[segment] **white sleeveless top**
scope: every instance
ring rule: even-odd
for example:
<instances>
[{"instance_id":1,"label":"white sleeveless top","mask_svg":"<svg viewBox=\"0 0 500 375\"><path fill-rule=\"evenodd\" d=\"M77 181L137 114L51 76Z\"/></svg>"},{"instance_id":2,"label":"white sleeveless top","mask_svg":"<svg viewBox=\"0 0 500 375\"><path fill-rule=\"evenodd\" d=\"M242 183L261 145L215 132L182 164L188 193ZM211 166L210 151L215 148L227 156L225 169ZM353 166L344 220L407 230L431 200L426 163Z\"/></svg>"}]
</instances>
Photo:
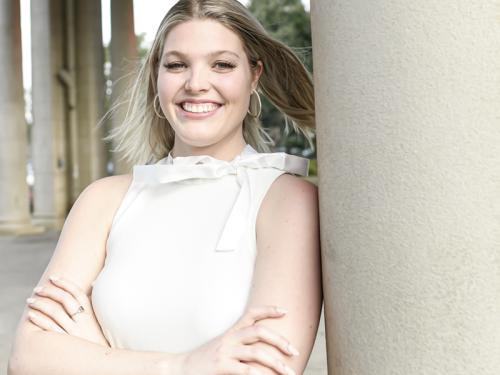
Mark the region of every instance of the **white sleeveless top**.
<instances>
[{"instance_id":1,"label":"white sleeveless top","mask_svg":"<svg viewBox=\"0 0 500 375\"><path fill-rule=\"evenodd\" d=\"M256 254L256 220L259 207L270 185L277 177L286 172L307 176L309 159L283 153L259 153L247 144L241 153L230 161L219 160L207 155L172 158L171 154L154 164L134 166L132 182L115 214L107 240L105 265L94 282L91 299L96 316L110 345L114 348L175 353L192 350L219 335L232 326L244 313L250 290Z\"/></svg>"}]
</instances>

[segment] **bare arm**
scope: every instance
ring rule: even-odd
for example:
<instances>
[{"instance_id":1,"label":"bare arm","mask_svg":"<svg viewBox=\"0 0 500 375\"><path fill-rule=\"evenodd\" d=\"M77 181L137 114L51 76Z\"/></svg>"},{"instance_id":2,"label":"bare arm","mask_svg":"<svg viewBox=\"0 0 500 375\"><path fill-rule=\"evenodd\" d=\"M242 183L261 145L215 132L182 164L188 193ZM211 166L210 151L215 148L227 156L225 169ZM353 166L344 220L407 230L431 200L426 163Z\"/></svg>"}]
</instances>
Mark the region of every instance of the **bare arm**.
<instances>
[{"instance_id":1,"label":"bare arm","mask_svg":"<svg viewBox=\"0 0 500 375\"><path fill-rule=\"evenodd\" d=\"M282 356L282 360L298 374L302 374L306 366L315 341L320 318L322 302L321 266L319 232L319 215L317 189L314 184L284 173L271 186L262 203L257 220L257 256L252 287L248 303L248 307L265 304L274 304L289 310L288 314L283 318L278 320L265 319L257 323L283 335L299 350L300 355L296 357ZM276 374L272 370L262 367L256 363L252 363L253 367L257 368L264 374ZM267 347L259 342L254 344L281 355L274 347Z\"/></svg>"},{"instance_id":2,"label":"bare arm","mask_svg":"<svg viewBox=\"0 0 500 375\"><path fill-rule=\"evenodd\" d=\"M24 311L18 326L9 361L9 375L78 375L82 374L105 375L176 374L176 355L158 352L145 352L115 349L103 346L66 334L47 331L41 329L27 319L28 307ZM67 217L54 253L38 285L47 284L49 275L56 275L74 281L89 295L91 290L91 283L95 280L103 266L105 255L105 245L112 219L131 181L130 174L103 178L92 183L81 193Z\"/></svg>"},{"instance_id":3,"label":"bare arm","mask_svg":"<svg viewBox=\"0 0 500 375\"><path fill-rule=\"evenodd\" d=\"M97 375L162 375L179 374L176 362L176 355L157 352L143 352L108 348L70 335L46 331L36 331L30 328L29 332L25 332L23 338L17 340L16 346L9 360L8 375L15 375Z\"/></svg>"}]
</instances>

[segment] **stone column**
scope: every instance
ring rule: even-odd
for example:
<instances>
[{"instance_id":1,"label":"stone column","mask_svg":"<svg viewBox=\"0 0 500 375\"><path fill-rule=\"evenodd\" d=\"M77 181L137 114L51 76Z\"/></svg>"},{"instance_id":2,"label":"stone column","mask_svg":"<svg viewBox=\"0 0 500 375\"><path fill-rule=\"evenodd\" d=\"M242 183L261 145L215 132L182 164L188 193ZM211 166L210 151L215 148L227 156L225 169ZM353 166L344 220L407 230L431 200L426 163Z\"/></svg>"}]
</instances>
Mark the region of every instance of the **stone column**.
<instances>
[{"instance_id":1,"label":"stone column","mask_svg":"<svg viewBox=\"0 0 500 375\"><path fill-rule=\"evenodd\" d=\"M126 101L133 74L138 63L138 53L134 25L133 0L111 0L111 26L112 36L110 46L112 68L111 73L113 82L111 104ZM131 173L132 166L120 159L123 156L117 153L112 154L115 169L114 174ZM119 106L117 111L110 121L113 128L121 124L125 116L127 105L126 103Z\"/></svg>"},{"instance_id":2,"label":"stone column","mask_svg":"<svg viewBox=\"0 0 500 375\"><path fill-rule=\"evenodd\" d=\"M66 114L66 102L65 89L57 75L64 69L64 3L60 0L39 0L31 2L32 75L33 109L33 122L32 149L35 179L34 194L34 206L33 221L51 228L61 229L70 204L68 193L68 172Z\"/></svg>"},{"instance_id":3,"label":"stone column","mask_svg":"<svg viewBox=\"0 0 500 375\"><path fill-rule=\"evenodd\" d=\"M0 147L0 234L16 234L40 231L31 226L31 220L29 208L29 192L26 180L26 168L28 152L27 141L27 128L24 113L23 82L22 77L22 55L19 0L2 0L0 4L0 114L1 124Z\"/></svg>"},{"instance_id":4,"label":"stone column","mask_svg":"<svg viewBox=\"0 0 500 375\"><path fill-rule=\"evenodd\" d=\"M329 375L427 374L500 374L500 32L498 0L459 2L450 0L417 2L340 0L311 0L315 84L317 105L319 177L326 324Z\"/></svg>"},{"instance_id":5,"label":"stone column","mask_svg":"<svg viewBox=\"0 0 500 375\"><path fill-rule=\"evenodd\" d=\"M107 175L106 169L107 157L105 144L102 140L105 134L103 127L98 124L104 114L104 57L102 37L101 4L99 0L75 0L75 47L76 59L75 66L76 72L77 104L78 122L79 176L80 192L93 181Z\"/></svg>"},{"instance_id":6,"label":"stone column","mask_svg":"<svg viewBox=\"0 0 500 375\"><path fill-rule=\"evenodd\" d=\"M65 89L66 105L67 138L66 138L68 153L68 163L69 199L70 202L75 202L82 189L81 184L79 170L79 149L80 151L79 142L78 122L77 109L77 95L75 61L76 58L75 53L76 48L75 43L75 0L65 0L64 7L64 11L65 47L63 52L64 56L64 68L58 72L58 77Z\"/></svg>"}]
</instances>

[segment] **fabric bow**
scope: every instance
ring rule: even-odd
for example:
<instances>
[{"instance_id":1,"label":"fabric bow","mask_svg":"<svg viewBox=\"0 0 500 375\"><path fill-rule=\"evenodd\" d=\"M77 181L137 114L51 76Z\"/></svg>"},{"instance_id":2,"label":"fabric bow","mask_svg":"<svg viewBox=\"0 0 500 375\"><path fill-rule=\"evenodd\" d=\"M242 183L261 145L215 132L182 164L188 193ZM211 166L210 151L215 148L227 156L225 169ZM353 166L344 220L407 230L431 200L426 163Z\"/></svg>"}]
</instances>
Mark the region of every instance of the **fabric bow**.
<instances>
[{"instance_id":1,"label":"fabric bow","mask_svg":"<svg viewBox=\"0 0 500 375\"><path fill-rule=\"evenodd\" d=\"M218 178L231 174L235 175L240 189L214 250L219 252L235 250L244 234L244 230L249 219L250 210L252 199L248 169L273 168L303 176L308 176L309 159L281 152L271 153L258 153L248 144L241 154L230 161L220 160L207 155L198 155L182 157L172 157L170 153L163 159L152 165L137 165L133 167L133 177L135 181L151 185L162 184L197 178Z\"/></svg>"}]
</instances>

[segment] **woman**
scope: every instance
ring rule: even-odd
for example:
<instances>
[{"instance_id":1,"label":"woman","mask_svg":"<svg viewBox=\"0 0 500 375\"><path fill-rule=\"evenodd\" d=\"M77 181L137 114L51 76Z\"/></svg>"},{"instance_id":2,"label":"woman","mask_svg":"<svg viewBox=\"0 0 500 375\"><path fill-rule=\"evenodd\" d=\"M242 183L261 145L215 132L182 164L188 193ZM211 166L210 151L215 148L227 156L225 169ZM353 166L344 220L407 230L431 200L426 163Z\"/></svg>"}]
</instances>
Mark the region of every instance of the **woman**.
<instances>
[{"instance_id":1,"label":"woman","mask_svg":"<svg viewBox=\"0 0 500 375\"><path fill-rule=\"evenodd\" d=\"M133 174L111 176L95 181L83 191L69 213L55 251L20 322L9 364L10 374L302 374L312 349L319 321L322 298L320 269L317 188L292 174L307 175L308 159L282 153L269 153L258 118L260 111L258 88L305 134L314 126L314 99L310 75L289 48L269 37L255 18L237 0L181 0L167 13L133 87L127 117L122 127L109 136L119 141L119 148L134 165Z\"/></svg>"}]
</instances>

